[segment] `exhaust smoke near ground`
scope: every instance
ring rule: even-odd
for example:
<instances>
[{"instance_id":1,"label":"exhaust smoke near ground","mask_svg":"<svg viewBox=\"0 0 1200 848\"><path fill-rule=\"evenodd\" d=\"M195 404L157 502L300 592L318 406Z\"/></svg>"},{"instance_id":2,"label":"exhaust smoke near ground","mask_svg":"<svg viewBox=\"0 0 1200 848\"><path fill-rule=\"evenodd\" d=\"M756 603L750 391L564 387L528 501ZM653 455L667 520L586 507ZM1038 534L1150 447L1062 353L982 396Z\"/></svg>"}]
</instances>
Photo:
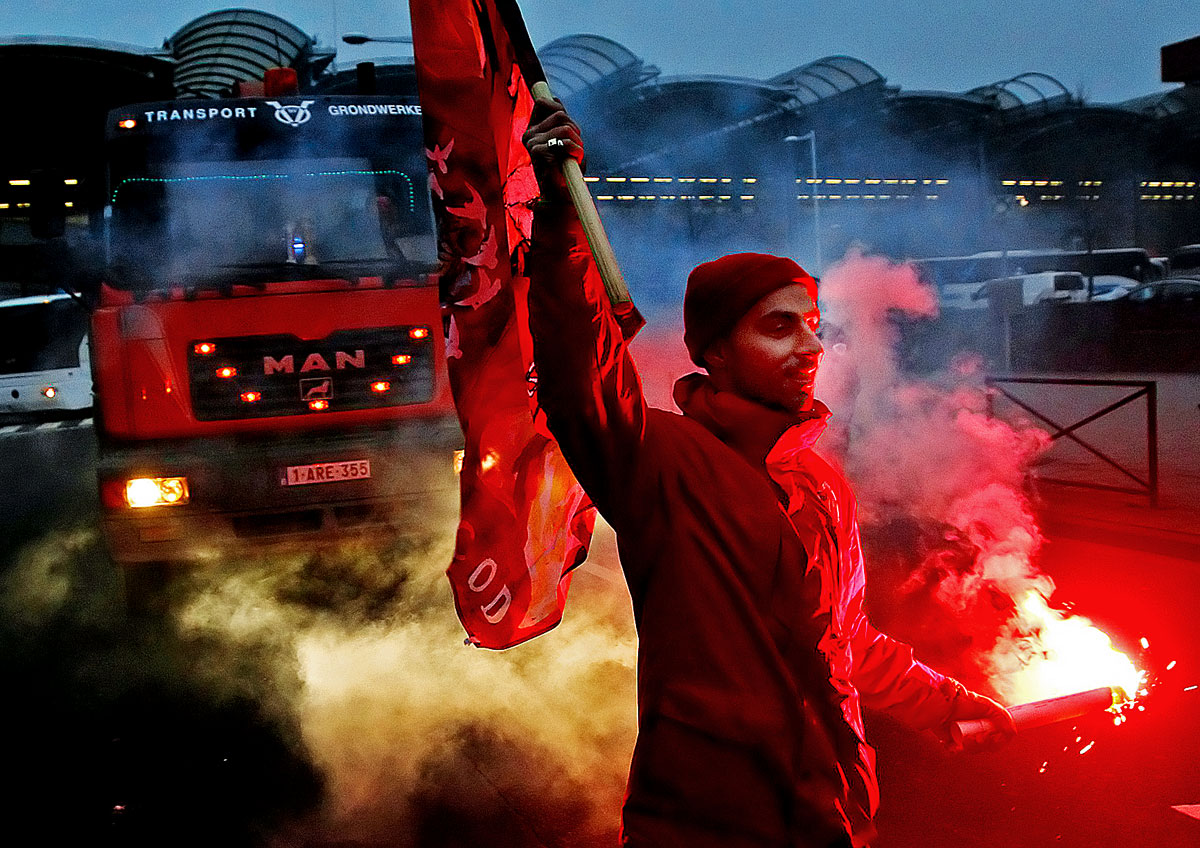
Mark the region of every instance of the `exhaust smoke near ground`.
<instances>
[{"instance_id":1,"label":"exhaust smoke near ground","mask_svg":"<svg viewBox=\"0 0 1200 848\"><path fill-rule=\"evenodd\" d=\"M453 549L454 503L446 502L426 510L427 523L384 554L343 548L317 567L306 557L272 560L269 569L234 570L190 595L175 617L179 633L211 642L211 662L221 663L273 644L274 667L293 684L272 686L294 716L305 752L324 780L321 807L282 830L274 845L341 843L393 846L491 844L521 846L606 844L614 838L634 734L633 633L624 588L602 580L582 581L564 625L514 650L491 652L467 646L443 574ZM593 558L606 558L603 544Z\"/></svg>"},{"instance_id":2,"label":"exhaust smoke near ground","mask_svg":"<svg viewBox=\"0 0 1200 848\"><path fill-rule=\"evenodd\" d=\"M450 493L423 508L420 524L385 548L349 545L316 554L250 554L177 575L164 618L124 620L114 585L100 586L98 576L112 571L94 528L58 531L26 546L3 573L4 663L9 678L36 683L5 708L11 725L28 729L11 762L30 778L13 799L34 811L44 805L89 810L95 817L61 824L77 837L111 826L132 844L356 845L395 848L481 844L515 846L613 845L635 729L634 635L625 587L604 570L613 568L611 537L600 531L588 575L578 574L567 620L555 631L516 649L494 653L465 645L444 573L453 548L457 497ZM78 763L71 786L52 776L64 758Z\"/></svg>"}]
</instances>

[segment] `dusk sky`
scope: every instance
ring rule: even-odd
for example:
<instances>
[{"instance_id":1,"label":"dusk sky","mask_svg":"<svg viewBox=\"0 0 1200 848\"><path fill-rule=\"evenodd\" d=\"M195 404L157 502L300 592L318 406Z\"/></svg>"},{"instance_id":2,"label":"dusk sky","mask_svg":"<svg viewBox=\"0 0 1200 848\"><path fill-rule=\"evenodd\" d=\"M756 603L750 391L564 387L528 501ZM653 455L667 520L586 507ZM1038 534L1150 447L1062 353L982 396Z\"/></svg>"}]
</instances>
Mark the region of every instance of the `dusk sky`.
<instances>
[{"instance_id":1,"label":"dusk sky","mask_svg":"<svg viewBox=\"0 0 1200 848\"><path fill-rule=\"evenodd\" d=\"M667 75L705 73L764 78L830 54L848 54L869 63L892 84L903 88L960 91L1034 70L1049 74L1093 102L1113 102L1160 91L1159 47L1200 34L1196 0L1009 0L1003 4L988 0L681 0L522 0L521 5L536 46L571 33L592 33L613 38ZM29 34L89 37L154 47L183 24L204 13L238 5L200 0L28 0L0 3L0 36ZM340 35L354 30L380 36L409 33L405 0L262 0L243 4L285 17L326 44L339 45L339 63L406 52L398 45L341 45Z\"/></svg>"}]
</instances>

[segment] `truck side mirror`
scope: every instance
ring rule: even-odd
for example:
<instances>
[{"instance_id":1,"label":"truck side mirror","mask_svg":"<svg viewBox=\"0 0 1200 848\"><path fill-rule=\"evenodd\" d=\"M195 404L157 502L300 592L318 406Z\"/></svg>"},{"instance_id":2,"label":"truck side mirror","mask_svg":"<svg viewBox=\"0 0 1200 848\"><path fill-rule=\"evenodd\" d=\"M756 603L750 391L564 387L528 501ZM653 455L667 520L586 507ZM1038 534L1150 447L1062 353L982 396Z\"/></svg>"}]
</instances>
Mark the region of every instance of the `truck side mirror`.
<instances>
[{"instance_id":1,"label":"truck side mirror","mask_svg":"<svg viewBox=\"0 0 1200 848\"><path fill-rule=\"evenodd\" d=\"M55 169L33 170L30 176L31 199L30 204L30 231L35 238L46 240L61 237L65 232L66 212L66 194L63 172Z\"/></svg>"}]
</instances>

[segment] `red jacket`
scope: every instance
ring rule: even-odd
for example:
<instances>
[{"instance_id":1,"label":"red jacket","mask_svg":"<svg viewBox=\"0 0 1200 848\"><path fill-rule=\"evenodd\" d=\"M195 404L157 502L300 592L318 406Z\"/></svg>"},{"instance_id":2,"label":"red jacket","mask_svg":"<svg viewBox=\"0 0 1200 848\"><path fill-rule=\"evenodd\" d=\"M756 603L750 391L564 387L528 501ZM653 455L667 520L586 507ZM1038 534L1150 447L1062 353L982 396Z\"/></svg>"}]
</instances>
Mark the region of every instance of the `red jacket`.
<instances>
[{"instance_id":1,"label":"red jacket","mask_svg":"<svg viewBox=\"0 0 1200 848\"><path fill-rule=\"evenodd\" d=\"M811 450L829 415L825 409L803 421L728 393L717 392L705 376L695 373L678 382L674 396L684 415L646 407L636 370L607 302L577 220L569 213L535 220L529 307L541 406L572 470L616 533L639 636L638 685L639 730L623 814L623 843L632 847L820 846L868 841L878 800L873 751L865 742L859 704L886 710L919 729L947 722L956 683L915 661L910 648L876 631L863 614L864 577L853 494L841 474Z\"/></svg>"}]
</instances>

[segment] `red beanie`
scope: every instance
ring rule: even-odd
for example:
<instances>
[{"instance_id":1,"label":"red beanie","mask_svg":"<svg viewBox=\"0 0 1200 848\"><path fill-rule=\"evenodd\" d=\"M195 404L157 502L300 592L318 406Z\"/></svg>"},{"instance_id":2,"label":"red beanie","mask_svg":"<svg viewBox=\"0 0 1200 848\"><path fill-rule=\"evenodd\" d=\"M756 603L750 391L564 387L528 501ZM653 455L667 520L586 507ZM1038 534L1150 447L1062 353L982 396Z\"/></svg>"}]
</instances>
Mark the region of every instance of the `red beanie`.
<instances>
[{"instance_id":1,"label":"red beanie","mask_svg":"<svg viewBox=\"0 0 1200 848\"><path fill-rule=\"evenodd\" d=\"M803 284L815 304L817 300L817 282L799 265L789 258L757 253L738 253L700 264L689 274L684 299L684 341L692 361L700 367L707 367L701 357L709 345L726 335L743 316L762 298L783 287L794 284Z\"/></svg>"}]
</instances>

